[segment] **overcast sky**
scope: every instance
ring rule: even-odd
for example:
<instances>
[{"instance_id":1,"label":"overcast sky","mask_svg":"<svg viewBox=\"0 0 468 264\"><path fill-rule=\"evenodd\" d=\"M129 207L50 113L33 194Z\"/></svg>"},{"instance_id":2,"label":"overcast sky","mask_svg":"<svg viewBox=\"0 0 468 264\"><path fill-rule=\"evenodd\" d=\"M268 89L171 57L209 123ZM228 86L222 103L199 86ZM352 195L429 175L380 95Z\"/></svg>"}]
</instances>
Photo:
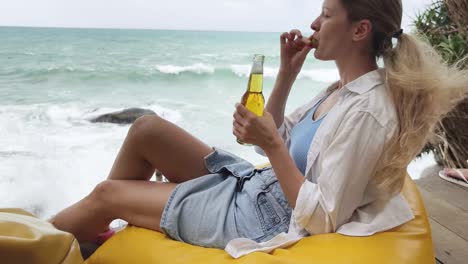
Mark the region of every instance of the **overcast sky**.
<instances>
[{"instance_id":1,"label":"overcast sky","mask_svg":"<svg viewBox=\"0 0 468 264\"><path fill-rule=\"evenodd\" d=\"M194 30L254 31L263 31L280 32L295 28L310 32L309 25L320 12L322 1L318 0L0 0L0 26L68 27L113 28L181 29ZM412 19L418 10L422 10L433 0L403 0L404 8L404 18L403 29L409 29Z\"/></svg>"}]
</instances>

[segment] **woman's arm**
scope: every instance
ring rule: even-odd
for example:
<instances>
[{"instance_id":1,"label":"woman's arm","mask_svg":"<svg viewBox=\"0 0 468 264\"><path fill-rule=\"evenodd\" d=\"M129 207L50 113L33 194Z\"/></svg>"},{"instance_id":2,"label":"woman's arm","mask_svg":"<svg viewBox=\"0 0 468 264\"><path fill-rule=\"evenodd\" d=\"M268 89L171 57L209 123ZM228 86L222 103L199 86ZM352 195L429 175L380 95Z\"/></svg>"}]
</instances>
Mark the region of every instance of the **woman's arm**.
<instances>
[{"instance_id":1,"label":"woman's arm","mask_svg":"<svg viewBox=\"0 0 468 264\"><path fill-rule=\"evenodd\" d=\"M268 157L276 174L282 188L291 206L295 208L295 202L300 188L305 178L297 168L289 153L285 143L277 130L275 123L271 114L266 110L263 117L258 117L247 109L241 104L237 104L234 116L233 133L237 138L244 142L254 144L262 148Z\"/></svg>"},{"instance_id":2,"label":"woman's arm","mask_svg":"<svg viewBox=\"0 0 468 264\"><path fill-rule=\"evenodd\" d=\"M278 129L282 125L284 118L285 108L288 97L293 84L295 81L297 75L289 72L280 70L275 83L274 87L270 96L267 103L266 110L272 114L274 121Z\"/></svg>"},{"instance_id":3,"label":"woman's arm","mask_svg":"<svg viewBox=\"0 0 468 264\"><path fill-rule=\"evenodd\" d=\"M269 159L284 193L290 204L294 209L296 224L312 234L333 232L350 218L352 214L361 202L370 177L374 174L378 162L382 154L388 131L370 114L366 112L356 112L347 114L330 144L320 153L321 168L318 183L308 182L295 165L282 138L276 131L275 123L272 116L266 111L263 117L258 117L238 103L234 124L234 135L244 142L255 144L264 150Z\"/></svg>"},{"instance_id":4,"label":"woman's arm","mask_svg":"<svg viewBox=\"0 0 468 264\"><path fill-rule=\"evenodd\" d=\"M300 172L295 163L292 159L286 146L282 140L279 137L271 146L264 149L265 152L270 162L278 180L283 191L289 203L293 209L295 208L298 195L299 191L305 180L304 175Z\"/></svg>"},{"instance_id":5,"label":"woman's arm","mask_svg":"<svg viewBox=\"0 0 468 264\"><path fill-rule=\"evenodd\" d=\"M277 129L283 124L285 108L288 97L293 84L297 77L305 61L306 57L311 50L317 46L307 45L302 39L302 33L298 30L292 30L289 32L284 32L280 37L281 56L280 69L271 95L266 106L266 110L271 113L275 122Z\"/></svg>"}]
</instances>

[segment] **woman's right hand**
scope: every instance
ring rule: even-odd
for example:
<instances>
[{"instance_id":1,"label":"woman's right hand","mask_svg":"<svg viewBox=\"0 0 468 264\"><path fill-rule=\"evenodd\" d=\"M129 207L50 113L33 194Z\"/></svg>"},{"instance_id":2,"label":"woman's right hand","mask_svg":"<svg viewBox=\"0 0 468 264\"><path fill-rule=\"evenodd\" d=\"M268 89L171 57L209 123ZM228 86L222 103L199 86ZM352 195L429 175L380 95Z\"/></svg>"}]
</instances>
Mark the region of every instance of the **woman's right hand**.
<instances>
[{"instance_id":1,"label":"woman's right hand","mask_svg":"<svg viewBox=\"0 0 468 264\"><path fill-rule=\"evenodd\" d=\"M313 43L314 42L304 41L302 34L299 30L295 29L289 32L285 32L280 36L281 50L281 55L280 74L284 73L298 75L302 67L309 52L314 48L316 48Z\"/></svg>"}]
</instances>

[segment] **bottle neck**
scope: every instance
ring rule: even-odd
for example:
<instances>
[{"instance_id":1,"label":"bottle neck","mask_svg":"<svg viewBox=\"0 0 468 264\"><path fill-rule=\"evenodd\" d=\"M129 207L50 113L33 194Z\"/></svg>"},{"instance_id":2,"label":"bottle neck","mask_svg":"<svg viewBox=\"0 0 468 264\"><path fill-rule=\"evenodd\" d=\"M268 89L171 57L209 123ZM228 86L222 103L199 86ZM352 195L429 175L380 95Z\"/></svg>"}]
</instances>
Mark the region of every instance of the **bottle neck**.
<instances>
[{"instance_id":1,"label":"bottle neck","mask_svg":"<svg viewBox=\"0 0 468 264\"><path fill-rule=\"evenodd\" d=\"M263 89L263 74L259 73L251 73L250 76L249 80L248 91L254 93L261 93Z\"/></svg>"},{"instance_id":2,"label":"bottle neck","mask_svg":"<svg viewBox=\"0 0 468 264\"><path fill-rule=\"evenodd\" d=\"M253 63L250 75L248 89L249 92L257 93L261 93L263 89L263 68L264 56L262 55L255 55L253 61Z\"/></svg>"},{"instance_id":3,"label":"bottle neck","mask_svg":"<svg viewBox=\"0 0 468 264\"><path fill-rule=\"evenodd\" d=\"M251 74L263 74L263 73L264 55L255 55L253 61L252 69L251 70Z\"/></svg>"},{"instance_id":4,"label":"bottle neck","mask_svg":"<svg viewBox=\"0 0 468 264\"><path fill-rule=\"evenodd\" d=\"M256 62L252 65L251 74L263 74L263 63Z\"/></svg>"}]
</instances>

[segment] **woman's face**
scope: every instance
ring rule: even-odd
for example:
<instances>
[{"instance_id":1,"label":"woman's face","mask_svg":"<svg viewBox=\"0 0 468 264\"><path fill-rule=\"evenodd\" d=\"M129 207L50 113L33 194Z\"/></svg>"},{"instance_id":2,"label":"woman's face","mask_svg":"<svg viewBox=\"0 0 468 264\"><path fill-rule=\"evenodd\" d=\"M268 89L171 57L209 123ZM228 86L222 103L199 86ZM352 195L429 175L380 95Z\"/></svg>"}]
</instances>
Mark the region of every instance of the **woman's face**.
<instances>
[{"instance_id":1,"label":"woman's face","mask_svg":"<svg viewBox=\"0 0 468 264\"><path fill-rule=\"evenodd\" d=\"M352 45L352 25L348 20L346 11L339 0L324 0L320 16L312 23L311 27L315 32L313 37L319 41L319 45L314 54L317 59L324 60L336 60L342 58L346 58L346 55Z\"/></svg>"}]
</instances>

